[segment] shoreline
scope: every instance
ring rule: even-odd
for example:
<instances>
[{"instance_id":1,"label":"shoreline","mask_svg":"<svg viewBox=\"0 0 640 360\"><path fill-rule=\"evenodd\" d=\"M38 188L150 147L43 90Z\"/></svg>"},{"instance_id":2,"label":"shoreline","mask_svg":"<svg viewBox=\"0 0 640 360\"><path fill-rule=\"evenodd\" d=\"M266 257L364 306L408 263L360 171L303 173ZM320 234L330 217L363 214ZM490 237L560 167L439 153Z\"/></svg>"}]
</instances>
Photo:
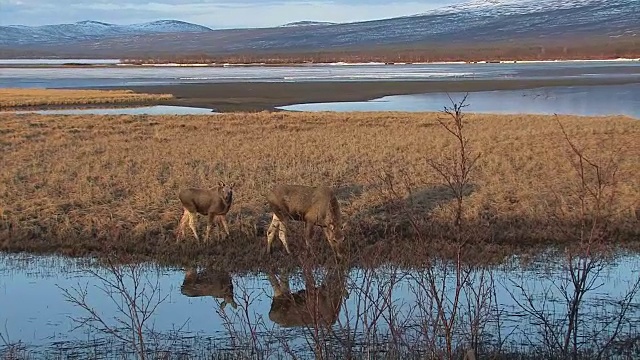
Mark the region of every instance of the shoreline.
<instances>
[{"instance_id":1,"label":"shoreline","mask_svg":"<svg viewBox=\"0 0 640 360\"><path fill-rule=\"evenodd\" d=\"M384 80L364 81L324 81L302 82L249 82L203 83L156 85L105 87L96 87L96 89L126 89L141 93L158 94L172 94L174 99L157 102L156 105L168 105L209 108L218 112L239 112L284 111L277 107L305 103L368 101L386 96L444 92L470 92L504 90L521 90L545 87L619 85L639 83L640 79L628 78L621 79L611 78L565 78L563 79L500 80L472 80L388 81Z\"/></svg>"},{"instance_id":2,"label":"shoreline","mask_svg":"<svg viewBox=\"0 0 640 360\"><path fill-rule=\"evenodd\" d=\"M146 67L293 67L316 66L384 66L407 65L440 65L465 64L469 65L480 64L525 64L548 63L603 62L640 62L640 58L612 58L590 59L549 59L541 60L519 59L467 61L468 60L452 61L420 61L410 62L404 61L392 62L370 61L359 61L355 62L345 61L321 62L249 62L245 63L239 62L183 62L167 61L144 63L138 63L129 61L123 62L119 59L59 59L55 58L31 59L17 59L8 58L0 60L0 68L85 68ZM32 62L28 60L58 60L55 62ZM97 60L102 60L107 62L92 62ZM19 60L26 61L21 63ZM67 62L58 62L67 60Z\"/></svg>"}]
</instances>

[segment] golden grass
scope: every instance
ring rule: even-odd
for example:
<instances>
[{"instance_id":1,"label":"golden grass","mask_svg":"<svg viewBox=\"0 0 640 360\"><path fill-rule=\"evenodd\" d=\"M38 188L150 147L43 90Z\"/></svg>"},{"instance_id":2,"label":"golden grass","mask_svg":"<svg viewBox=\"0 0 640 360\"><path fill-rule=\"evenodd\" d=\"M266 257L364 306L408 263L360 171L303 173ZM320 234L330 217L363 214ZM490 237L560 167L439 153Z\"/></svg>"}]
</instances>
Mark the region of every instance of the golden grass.
<instances>
[{"instance_id":1,"label":"golden grass","mask_svg":"<svg viewBox=\"0 0 640 360\"><path fill-rule=\"evenodd\" d=\"M168 100L174 97L170 94L154 94L136 93L131 90L83 90L61 89L35 89L5 88L0 90L0 108L8 108L42 106L77 105L100 104L114 104L137 103L151 102L164 100Z\"/></svg>"},{"instance_id":2,"label":"golden grass","mask_svg":"<svg viewBox=\"0 0 640 360\"><path fill-rule=\"evenodd\" d=\"M0 175L0 248L11 250L38 250L76 252L102 251L106 243L125 252L193 256L232 253L228 248L211 246L189 252L188 245L175 246L174 230L182 213L176 193L185 186L209 187L221 180L236 182L234 202L228 217L233 238L224 244L240 244L233 252L238 256L264 247L262 229L268 216L263 194L273 183L326 184L338 187L350 241L365 247L391 237L408 239L405 215L388 196L381 177L385 173L394 175L396 189L412 200L405 203L416 216L425 216L433 223L446 224L451 221L454 204L441 179L427 165L425 160L442 158L455 143L436 122L438 114L396 113L265 113L232 113L215 116L69 116L7 115L0 120L0 147L3 169ZM575 191L580 182L570 161L572 156L553 117L528 115L524 116L468 115L468 131L473 151L482 153L471 193L465 199L465 218L479 227L478 234L496 244L517 244L564 243L573 239L560 229L579 223ZM568 133L586 154L604 163L614 152L620 161L615 198L609 207L612 223L620 241L638 240L640 225L633 212L640 207L640 121L622 117L596 118L561 116ZM448 231L426 228L427 239L447 239Z\"/></svg>"}]
</instances>

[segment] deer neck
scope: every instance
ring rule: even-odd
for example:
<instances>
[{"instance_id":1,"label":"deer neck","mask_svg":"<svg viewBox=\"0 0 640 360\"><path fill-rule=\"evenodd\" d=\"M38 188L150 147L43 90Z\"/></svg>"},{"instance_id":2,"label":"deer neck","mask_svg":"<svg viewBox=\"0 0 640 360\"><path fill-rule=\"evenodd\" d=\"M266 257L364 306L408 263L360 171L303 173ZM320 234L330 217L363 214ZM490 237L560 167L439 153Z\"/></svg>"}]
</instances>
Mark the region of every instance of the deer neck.
<instances>
[{"instance_id":1,"label":"deer neck","mask_svg":"<svg viewBox=\"0 0 640 360\"><path fill-rule=\"evenodd\" d=\"M227 211L230 207L232 200L233 195L231 192L228 197L220 197L222 198L222 202L224 206L224 207Z\"/></svg>"}]
</instances>

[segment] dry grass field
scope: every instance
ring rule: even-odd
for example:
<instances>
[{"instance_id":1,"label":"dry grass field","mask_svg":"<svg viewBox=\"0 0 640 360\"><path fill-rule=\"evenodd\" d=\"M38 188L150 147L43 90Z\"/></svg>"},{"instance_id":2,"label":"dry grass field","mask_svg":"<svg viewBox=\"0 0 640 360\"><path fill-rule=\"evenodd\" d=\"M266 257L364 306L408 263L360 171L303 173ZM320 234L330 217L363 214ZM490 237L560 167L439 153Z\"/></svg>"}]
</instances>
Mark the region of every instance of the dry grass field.
<instances>
[{"instance_id":1,"label":"dry grass field","mask_svg":"<svg viewBox=\"0 0 640 360\"><path fill-rule=\"evenodd\" d=\"M45 106L61 106L107 104L112 105L137 104L173 99L173 96L169 94L149 94L137 93L130 90L92 90L58 89L32 89L4 88L0 90L0 109Z\"/></svg>"},{"instance_id":2,"label":"dry grass field","mask_svg":"<svg viewBox=\"0 0 640 360\"><path fill-rule=\"evenodd\" d=\"M454 202L443 181L426 161L446 159L456 144L437 122L438 113L262 113L231 113L214 116L68 116L4 115L0 120L0 146L3 170L0 174L0 249L10 251L55 252L76 255L116 252L141 255L172 262L207 257L224 258L236 266L242 258L249 268L263 262L264 228L269 219L263 194L273 183L324 184L336 186L347 224L346 235L351 251L368 249L391 258L400 254L426 254L450 242ZM582 180L572 165L576 159L553 116L505 116L468 114L466 118L471 151L480 155L464 205L464 217L470 237L482 242L482 247L503 255L507 248L523 249L554 244L562 246L578 241L582 222L595 206L589 198L581 208L578 194ZM636 213L640 207L640 121L622 117L596 118L561 116L560 120L581 151L600 166L606 185L602 206L611 242L632 244L640 238L640 222ZM176 193L184 186L212 187L220 180L235 182L234 202L228 217L232 237L216 242L198 246L192 237L177 245L174 233L182 212ZM290 242L292 251L303 251L302 226L295 225ZM421 237L407 221L408 214L419 220ZM274 259L285 259L280 243L274 242ZM317 230L318 250L328 252L328 246ZM584 178L587 185L595 182L590 171ZM200 233L205 223L200 217Z\"/></svg>"}]
</instances>

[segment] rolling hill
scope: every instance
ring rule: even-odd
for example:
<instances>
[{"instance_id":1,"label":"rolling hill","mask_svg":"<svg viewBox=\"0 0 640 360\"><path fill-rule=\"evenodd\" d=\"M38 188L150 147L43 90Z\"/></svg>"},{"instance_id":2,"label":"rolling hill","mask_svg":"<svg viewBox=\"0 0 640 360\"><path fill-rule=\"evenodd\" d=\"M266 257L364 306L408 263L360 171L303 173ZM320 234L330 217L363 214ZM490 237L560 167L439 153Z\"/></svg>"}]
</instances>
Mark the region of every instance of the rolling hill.
<instances>
[{"instance_id":1,"label":"rolling hill","mask_svg":"<svg viewBox=\"0 0 640 360\"><path fill-rule=\"evenodd\" d=\"M0 51L18 53L34 53L81 57L130 56L146 56L168 54L213 54L322 51L337 51L381 47L428 45L434 47L443 44L478 44L499 42L517 44L525 40L540 43L567 40L597 38L605 42L622 38L637 42L640 37L640 0L473 0L462 4L441 8L421 14L379 20L337 24L307 21L269 28L213 30L197 25L174 21L158 22L138 25L122 26L93 22L86 22L34 28L20 27L0 27Z\"/></svg>"}]
</instances>

